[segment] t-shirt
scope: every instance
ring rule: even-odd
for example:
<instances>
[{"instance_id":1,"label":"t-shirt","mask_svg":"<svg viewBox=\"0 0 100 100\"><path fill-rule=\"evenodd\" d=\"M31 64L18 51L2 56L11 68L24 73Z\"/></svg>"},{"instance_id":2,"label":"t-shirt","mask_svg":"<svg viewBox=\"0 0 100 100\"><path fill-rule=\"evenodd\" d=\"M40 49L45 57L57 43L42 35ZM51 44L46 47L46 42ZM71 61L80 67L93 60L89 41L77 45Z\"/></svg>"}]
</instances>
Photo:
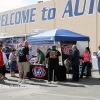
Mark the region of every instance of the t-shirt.
<instances>
[{"instance_id":1,"label":"t-shirt","mask_svg":"<svg viewBox=\"0 0 100 100\"><path fill-rule=\"evenodd\" d=\"M90 57L88 53L84 52L83 54L84 62L90 62Z\"/></svg>"},{"instance_id":2,"label":"t-shirt","mask_svg":"<svg viewBox=\"0 0 100 100\"><path fill-rule=\"evenodd\" d=\"M98 59L99 63L100 61L100 51L99 49L97 53Z\"/></svg>"},{"instance_id":3,"label":"t-shirt","mask_svg":"<svg viewBox=\"0 0 100 100\"><path fill-rule=\"evenodd\" d=\"M45 57L42 51L39 51L41 52L37 54L38 62L40 58L41 59L40 64L44 64L43 63L45 59Z\"/></svg>"},{"instance_id":4,"label":"t-shirt","mask_svg":"<svg viewBox=\"0 0 100 100\"><path fill-rule=\"evenodd\" d=\"M26 47L23 46L19 48L18 51L18 53L19 57L18 55L19 59L18 57L19 61L20 62L26 62L27 61L26 56L27 55L29 55L29 49Z\"/></svg>"},{"instance_id":5,"label":"t-shirt","mask_svg":"<svg viewBox=\"0 0 100 100\"><path fill-rule=\"evenodd\" d=\"M3 54L1 50L0 53L0 66L1 68L4 64L3 58Z\"/></svg>"},{"instance_id":6,"label":"t-shirt","mask_svg":"<svg viewBox=\"0 0 100 100\"><path fill-rule=\"evenodd\" d=\"M46 54L46 58L50 58L47 60L49 60L48 64L51 65L58 65L59 63L59 56L61 55L59 51L57 50L51 50Z\"/></svg>"},{"instance_id":7,"label":"t-shirt","mask_svg":"<svg viewBox=\"0 0 100 100\"><path fill-rule=\"evenodd\" d=\"M16 59L17 59L17 56L14 54L10 53L9 58L9 60L14 61L15 61L17 60L12 60L11 57L12 57Z\"/></svg>"}]
</instances>

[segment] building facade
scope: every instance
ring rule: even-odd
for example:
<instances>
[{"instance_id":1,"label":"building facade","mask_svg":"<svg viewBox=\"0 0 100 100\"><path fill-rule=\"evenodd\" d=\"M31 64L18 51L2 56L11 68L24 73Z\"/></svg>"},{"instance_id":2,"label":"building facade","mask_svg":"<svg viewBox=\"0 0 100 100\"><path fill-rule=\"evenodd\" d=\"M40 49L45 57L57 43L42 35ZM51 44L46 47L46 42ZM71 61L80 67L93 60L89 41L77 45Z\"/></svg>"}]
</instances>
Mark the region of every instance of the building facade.
<instances>
[{"instance_id":1,"label":"building facade","mask_svg":"<svg viewBox=\"0 0 100 100\"><path fill-rule=\"evenodd\" d=\"M98 50L98 46L100 43L100 0L51 0L49 1L40 3L33 5L28 6L12 10L0 13L0 33L19 34L31 33L33 29L42 29L45 31L57 28L61 28L70 30L90 37L90 47L92 52L96 52Z\"/></svg>"}]
</instances>

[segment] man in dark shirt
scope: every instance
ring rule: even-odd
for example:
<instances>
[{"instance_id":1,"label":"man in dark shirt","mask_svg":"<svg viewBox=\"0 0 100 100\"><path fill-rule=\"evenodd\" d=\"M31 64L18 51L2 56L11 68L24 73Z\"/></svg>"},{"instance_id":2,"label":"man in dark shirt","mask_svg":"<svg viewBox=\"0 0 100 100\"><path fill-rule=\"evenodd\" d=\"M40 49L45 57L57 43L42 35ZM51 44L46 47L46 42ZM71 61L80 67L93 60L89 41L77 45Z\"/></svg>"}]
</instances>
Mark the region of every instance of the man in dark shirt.
<instances>
[{"instance_id":1,"label":"man in dark shirt","mask_svg":"<svg viewBox=\"0 0 100 100\"><path fill-rule=\"evenodd\" d=\"M54 69L56 77L57 77L57 83L59 80L59 56L61 55L59 51L57 49L56 51L56 46L52 46L52 49L51 50L47 52L46 57L46 62L44 63L48 64L48 82L46 82L50 84L52 80L53 69Z\"/></svg>"},{"instance_id":2,"label":"man in dark shirt","mask_svg":"<svg viewBox=\"0 0 100 100\"><path fill-rule=\"evenodd\" d=\"M26 83L25 79L27 75L27 72L29 72L29 52L28 43L26 40L24 43L24 46L22 46L17 50L18 52L18 61L19 59L18 63L19 73L19 78L21 78L17 81L20 83L24 83L22 84ZM24 71L24 76L23 74Z\"/></svg>"},{"instance_id":3,"label":"man in dark shirt","mask_svg":"<svg viewBox=\"0 0 100 100\"><path fill-rule=\"evenodd\" d=\"M80 54L78 49L77 49L76 45L73 45L72 48L73 50L71 59L72 65L72 70L73 74L72 72L73 76L72 81L79 81L79 58Z\"/></svg>"}]
</instances>

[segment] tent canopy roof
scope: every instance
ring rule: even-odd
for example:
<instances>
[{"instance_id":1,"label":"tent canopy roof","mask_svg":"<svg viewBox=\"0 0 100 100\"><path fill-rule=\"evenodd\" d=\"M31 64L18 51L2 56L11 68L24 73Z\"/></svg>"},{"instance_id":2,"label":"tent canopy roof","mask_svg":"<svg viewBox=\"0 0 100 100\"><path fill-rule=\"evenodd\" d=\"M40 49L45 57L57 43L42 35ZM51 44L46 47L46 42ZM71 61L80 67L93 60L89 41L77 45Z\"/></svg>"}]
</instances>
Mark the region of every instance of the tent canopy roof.
<instances>
[{"instance_id":1,"label":"tent canopy roof","mask_svg":"<svg viewBox=\"0 0 100 100\"><path fill-rule=\"evenodd\" d=\"M28 41L31 42L37 42L50 41L90 41L89 37L87 36L82 35L75 32L69 31L70 30L60 29L56 29L48 31L32 36L28 37Z\"/></svg>"}]
</instances>

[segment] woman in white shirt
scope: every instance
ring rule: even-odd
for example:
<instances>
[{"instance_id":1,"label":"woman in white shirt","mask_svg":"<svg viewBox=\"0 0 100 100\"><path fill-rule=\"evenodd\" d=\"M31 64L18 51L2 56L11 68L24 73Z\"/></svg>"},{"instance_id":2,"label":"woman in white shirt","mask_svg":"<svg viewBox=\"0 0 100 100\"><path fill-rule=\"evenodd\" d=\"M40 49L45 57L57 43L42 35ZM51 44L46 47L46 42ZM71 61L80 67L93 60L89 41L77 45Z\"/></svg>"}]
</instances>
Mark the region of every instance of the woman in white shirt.
<instances>
[{"instance_id":1,"label":"woman in white shirt","mask_svg":"<svg viewBox=\"0 0 100 100\"><path fill-rule=\"evenodd\" d=\"M12 49L10 54L9 57L9 61L10 67L11 77L17 77L15 75L15 71L17 64L17 56L15 55L15 51L17 50L13 49Z\"/></svg>"}]
</instances>

